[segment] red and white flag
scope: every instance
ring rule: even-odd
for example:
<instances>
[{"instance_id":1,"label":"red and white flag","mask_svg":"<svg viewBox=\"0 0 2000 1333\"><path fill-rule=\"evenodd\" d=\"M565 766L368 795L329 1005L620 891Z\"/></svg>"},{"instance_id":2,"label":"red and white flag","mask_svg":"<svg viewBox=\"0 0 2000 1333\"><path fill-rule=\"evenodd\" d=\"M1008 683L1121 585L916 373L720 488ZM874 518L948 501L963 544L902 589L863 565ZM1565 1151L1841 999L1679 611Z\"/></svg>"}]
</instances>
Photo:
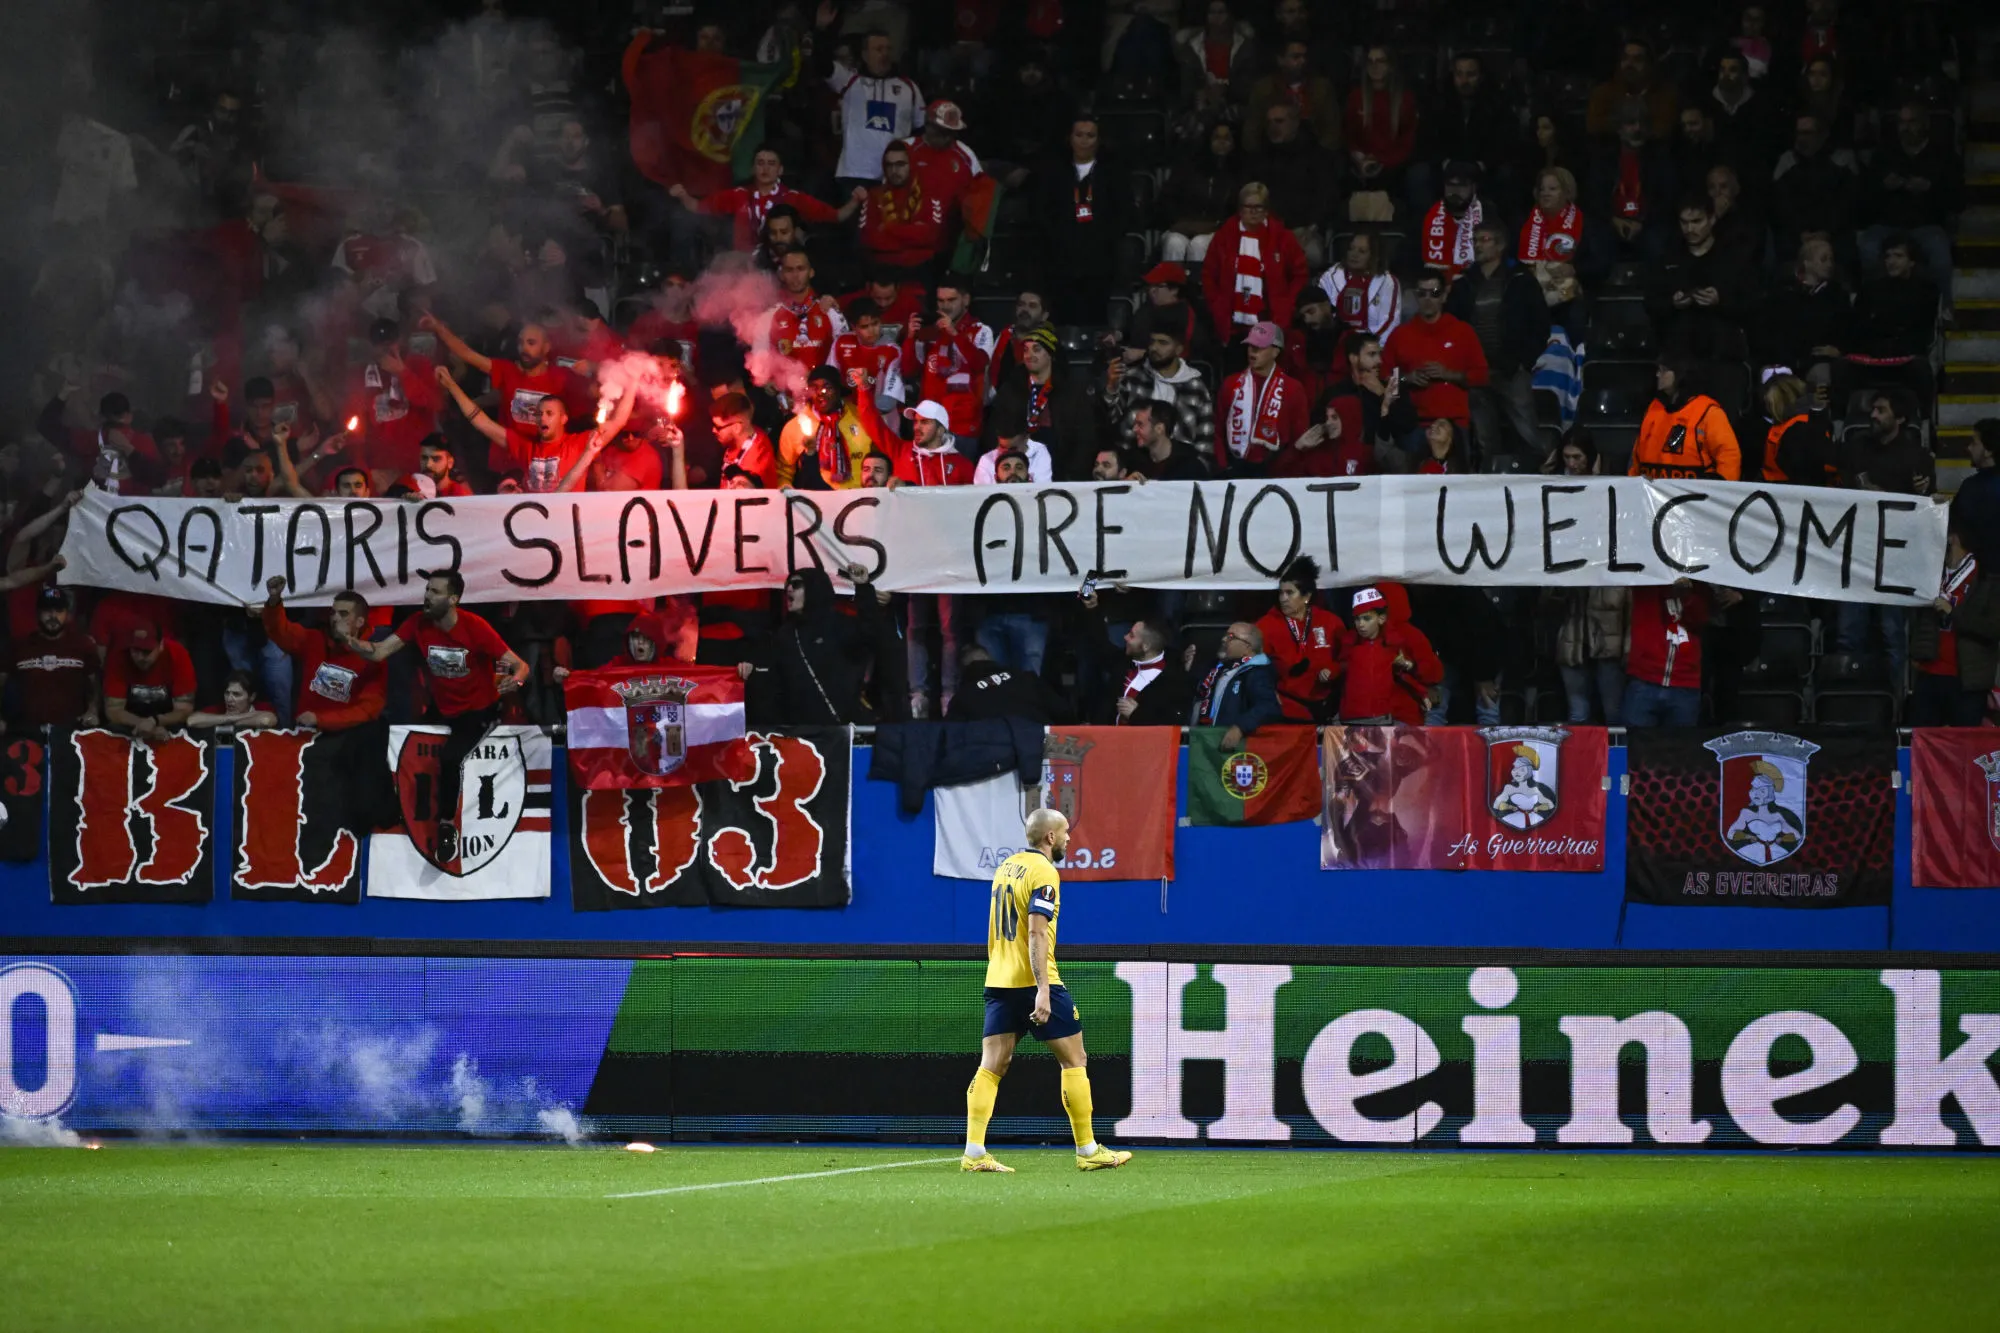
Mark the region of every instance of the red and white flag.
<instances>
[{"instance_id":1,"label":"red and white flag","mask_svg":"<svg viewBox=\"0 0 2000 1333\"><path fill-rule=\"evenodd\" d=\"M670 662L571 672L565 683L568 749L574 783L585 789L654 788L689 785L719 779L747 783L756 773L756 764L745 735L744 684L734 667L712 667Z\"/></svg>"}]
</instances>

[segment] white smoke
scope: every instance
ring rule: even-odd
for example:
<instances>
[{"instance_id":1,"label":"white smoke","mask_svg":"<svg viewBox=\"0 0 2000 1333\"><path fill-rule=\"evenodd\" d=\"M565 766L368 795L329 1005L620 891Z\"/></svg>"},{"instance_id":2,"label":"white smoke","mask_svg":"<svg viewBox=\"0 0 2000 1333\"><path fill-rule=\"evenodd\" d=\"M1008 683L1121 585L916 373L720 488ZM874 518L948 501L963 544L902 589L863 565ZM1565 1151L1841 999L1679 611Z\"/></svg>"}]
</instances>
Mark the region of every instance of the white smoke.
<instances>
[{"instance_id":1,"label":"white smoke","mask_svg":"<svg viewBox=\"0 0 2000 1333\"><path fill-rule=\"evenodd\" d=\"M745 354L746 371L754 382L798 397L806 388L806 371L799 362L776 351L769 336L770 316L782 296L775 278L764 272L738 267L726 256L697 278L694 287L695 320L705 327L727 325L748 349Z\"/></svg>"},{"instance_id":2,"label":"white smoke","mask_svg":"<svg viewBox=\"0 0 2000 1333\"><path fill-rule=\"evenodd\" d=\"M31 1119L0 1113L0 1145L16 1147L80 1148L85 1145L79 1135L62 1124L59 1118Z\"/></svg>"},{"instance_id":3,"label":"white smoke","mask_svg":"<svg viewBox=\"0 0 2000 1333\"><path fill-rule=\"evenodd\" d=\"M544 1095L533 1076L522 1077L516 1087L498 1087L480 1074L477 1059L463 1052L454 1060L448 1089L460 1132L482 1136L547 1135L577 1147L591 1132L568 1105L556 1102Z\"/></svg>"},{"instance_id":4,"label":"white smoke","mask_svg":"<svg viewBox=\"0 0 2000 1333\"><path fill-rule=\"evenodd\" d=\"M280 1060L296 1062L302 1071L343 1092L354 1106L384 1121L393 1122L431 1110L438 1103L434 1085L427 1086L426 1076L437 1047L438 1033L431 1028L400 1034L353 1028L327 1021L312 1028L296 1029L281 1038L276 1053Z\"/></svg>"}]
</instances>

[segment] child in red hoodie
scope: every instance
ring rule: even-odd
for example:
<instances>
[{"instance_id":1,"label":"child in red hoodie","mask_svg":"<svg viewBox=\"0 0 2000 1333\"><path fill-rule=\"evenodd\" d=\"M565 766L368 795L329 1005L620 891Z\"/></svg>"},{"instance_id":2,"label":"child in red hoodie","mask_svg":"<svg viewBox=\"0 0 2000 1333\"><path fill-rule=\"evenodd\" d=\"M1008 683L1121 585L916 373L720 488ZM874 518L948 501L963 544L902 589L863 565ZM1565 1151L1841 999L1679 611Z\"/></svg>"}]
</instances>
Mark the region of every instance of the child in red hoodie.
<instances>
[{"instance_id":1,"label":"child in red hoodie","mask_svg":"<svg viewBox=\"0 0 2000 1333\"><path fill-rule=\"evenodd\" d=\"M1443 669L1426 636L1413 626L1389 620L1387 597L1376 587L1365 587L1353 595L1353 627L1342 634L1337 670L1342 684L1339 718L1344 724L1397 722L1415 726L1424 724L1424 704L1430 689L1442 681Z\"/></svg>"}]
</instances>

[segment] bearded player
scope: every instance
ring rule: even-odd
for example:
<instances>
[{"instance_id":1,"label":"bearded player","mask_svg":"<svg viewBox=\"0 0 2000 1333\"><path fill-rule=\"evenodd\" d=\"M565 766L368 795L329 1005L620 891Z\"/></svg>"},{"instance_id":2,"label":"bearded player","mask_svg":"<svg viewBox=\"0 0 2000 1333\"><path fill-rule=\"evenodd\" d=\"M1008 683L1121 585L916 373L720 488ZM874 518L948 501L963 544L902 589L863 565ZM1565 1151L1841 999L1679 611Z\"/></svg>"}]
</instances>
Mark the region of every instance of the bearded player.
<instances>
[{"instance_id":1,"label":"bearded player","mask_svg":"<svg viewBox=\"0 0 2000 1333\"><path fill-rule=\"evenodd\" d=\"M986 1014L980 1066L967 1092L968 1130L961 1170L1012 1173L985 1150L984 1140L1001 1080L1009 1068L1020 1035L1028 1031L1045 1044L1061 1064L1061 1099L1073 1129L1079 1170L1114 1168L1129 1162L1132 1153L1105 1148L1093 1139L1091 1096L1079 1013L1057 970L1054 953L1061 890L1055 864L1065 853L1069 836L1068 820L1055 810L1039 809L1029 815L1024 831L1028 849L1006 858L993 877L989 918L989 964L985 980Z\"/></svg>"}]
</instances>

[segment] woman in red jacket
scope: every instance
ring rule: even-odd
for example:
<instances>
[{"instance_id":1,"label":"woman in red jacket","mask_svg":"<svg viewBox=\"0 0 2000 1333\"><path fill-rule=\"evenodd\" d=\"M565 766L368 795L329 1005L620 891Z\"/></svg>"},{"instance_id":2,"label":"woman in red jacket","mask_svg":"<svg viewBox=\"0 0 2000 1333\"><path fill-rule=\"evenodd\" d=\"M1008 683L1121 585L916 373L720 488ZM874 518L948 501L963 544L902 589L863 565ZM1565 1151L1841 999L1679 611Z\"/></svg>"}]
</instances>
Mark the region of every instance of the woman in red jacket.
<instances>
[{"instance_id":1,"label":"woman in red jacket","mask_svg":"<svg viewBox=\"0 0 2000 1333\"><path fill-rule=\"evenodd\" d=\"M1338 646L1344 627L1337 616L1313 604L1320 569L1311 557L1301 555L1285 570L1278 588L1277 605L1257 622L1275 672L1279 700L1286 722L1324 721L1338 671Z\"/></svg>"}]
</instances>

